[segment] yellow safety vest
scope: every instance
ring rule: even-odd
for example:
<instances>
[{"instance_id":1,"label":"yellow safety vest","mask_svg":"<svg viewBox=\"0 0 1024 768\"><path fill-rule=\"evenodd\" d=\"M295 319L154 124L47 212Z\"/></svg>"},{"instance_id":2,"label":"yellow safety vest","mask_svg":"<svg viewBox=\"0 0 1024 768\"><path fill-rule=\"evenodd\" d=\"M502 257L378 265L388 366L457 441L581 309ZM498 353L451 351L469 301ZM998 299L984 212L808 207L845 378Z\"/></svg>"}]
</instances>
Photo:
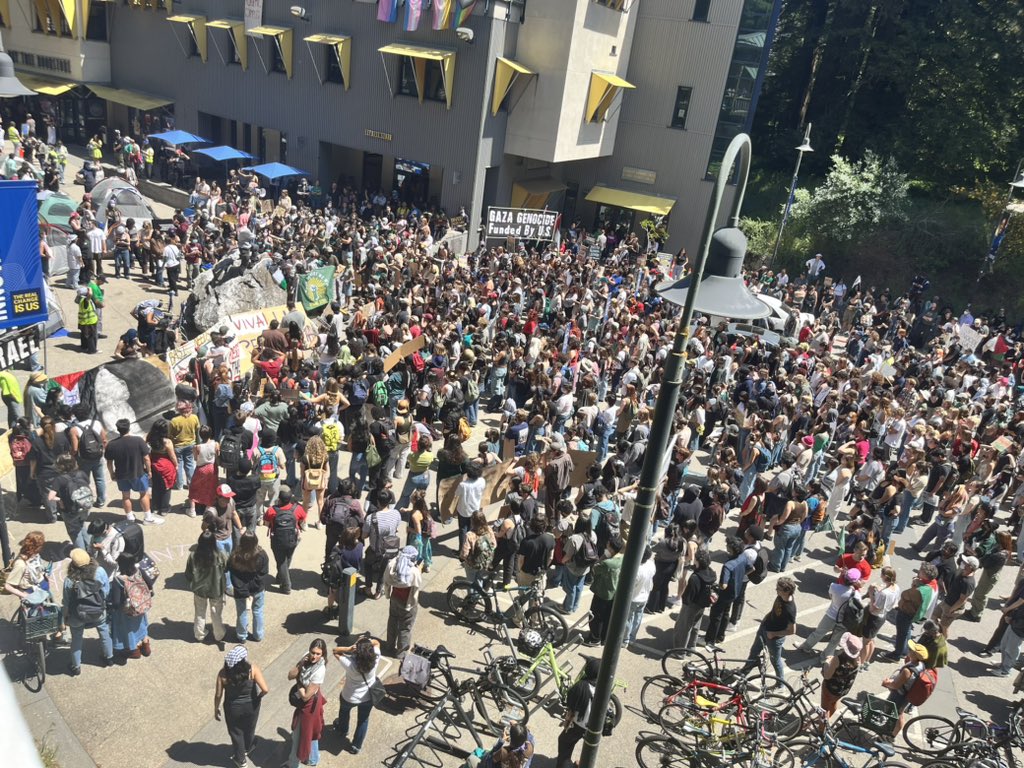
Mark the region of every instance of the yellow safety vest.
<instances>
[{"instance_id":1,"label":"yellow safety vest","mask_svg":"<svg viewBox=\"0 0 1024 768\"><path fill-rule=\"evenodd\" d=\"M94 325L98 324L99 320L94 300L90 294L79 298L78 317L78 326L83 326Z\"/></svg>"}]
</instances>

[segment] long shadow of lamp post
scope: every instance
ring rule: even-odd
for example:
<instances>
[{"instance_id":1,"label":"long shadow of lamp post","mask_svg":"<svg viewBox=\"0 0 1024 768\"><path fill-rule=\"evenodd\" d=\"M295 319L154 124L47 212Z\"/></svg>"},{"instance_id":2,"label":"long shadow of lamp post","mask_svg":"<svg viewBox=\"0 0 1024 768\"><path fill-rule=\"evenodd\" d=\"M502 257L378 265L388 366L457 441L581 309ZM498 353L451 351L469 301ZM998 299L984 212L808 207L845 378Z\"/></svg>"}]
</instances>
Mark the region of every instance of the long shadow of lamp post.
<instances>
[{"instance_id":1,"label":"long shadow of lamp post","mask_svg":"<svg viewBox=\"0 0 1024 768\"><path fill-rule=\"evenodd\" d=\"M643 533L650 530L652 511L662 476L686 359L693 311L735 319L754 319L770 315L770 309L747 290L741 275L747 240L737 226L750 168L751 146L749 136L741 133L732 140L722 160L702 233L701 250L692 274L680 280L663 282L655 288L666 301L684 307L674 338L672 351L666 361L654 412L648 446L639 481L628 541L615 595L580 760L578 768L596 768L601 737L625 630L633 584L648 537ZM739 180L727 227L715 230L724 193L738 155L740 160Z\"/></svg>"}]
</instances>

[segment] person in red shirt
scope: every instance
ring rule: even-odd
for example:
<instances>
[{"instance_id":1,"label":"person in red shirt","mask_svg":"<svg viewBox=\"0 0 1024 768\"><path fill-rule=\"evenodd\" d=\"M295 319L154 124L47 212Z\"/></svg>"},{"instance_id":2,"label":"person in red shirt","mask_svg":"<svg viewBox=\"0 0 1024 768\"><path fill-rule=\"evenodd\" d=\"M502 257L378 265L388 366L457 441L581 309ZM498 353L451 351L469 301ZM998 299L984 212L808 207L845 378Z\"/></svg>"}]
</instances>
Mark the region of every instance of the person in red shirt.
<instances>
[{"instance_id":1,"label":"person in red shirt","mask_svg":"<svg viewBox=\"0 0 1024 768\"><path fill-rule=\"evenodd\" d=\"M872 566L868 556L868 545L863 542L857 542L852 553L843 554L837 562L835 567L840 572L837 581L844 582L846 572L851 568L855 568L859 573L862 581L866 583L870 580L872 570Z\"/></svg>"},{"instance_id":2,"label":"person in red shirt","mask_svg":"<svg viewBox=\"0 0 1024 768\"><path fill-rule=\"evenodd\" d=\"M290 486L282 485L279 491L277 504L269 509L264 516L264 524L268 527L271 546L277 569L276 582L284 594L289 594L291 590L290 571L290 564L301 535L301 531L305 528L306 512L301 505L294 503Z\"/></svg>"}]
</instances>

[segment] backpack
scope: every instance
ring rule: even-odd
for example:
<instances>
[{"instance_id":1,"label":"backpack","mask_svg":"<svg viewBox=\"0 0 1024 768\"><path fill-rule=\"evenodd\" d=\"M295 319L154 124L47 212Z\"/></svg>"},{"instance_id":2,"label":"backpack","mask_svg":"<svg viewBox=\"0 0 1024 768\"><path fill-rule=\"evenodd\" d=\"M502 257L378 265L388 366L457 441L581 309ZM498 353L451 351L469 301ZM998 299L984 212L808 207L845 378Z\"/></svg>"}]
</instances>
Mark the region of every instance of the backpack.
<instances>
[{"instance_id":1,"label":"backpack","mask_svg":"<svg viewBox=\"0 0 1024 768\"><path fill-rule=\"evenodd\" d=\"M494 544L491 538L484 536L477 538L468 558L471 566L477 570L488 570L491 566L493 560L494 550Z\"/></svg>"},{"instance_id":2,"label":"backpack","mask_svg":"<svg viewBox=\"0 0 1024 768\"><path fill-rule=\"evenodd\" d=\"M472 435L472 428L465 417L460 417L458 423L458 429L460 440L464 442L468 441Z\"/></svg>"},{"instance_id":3,"label":"backpack","mask_svg":"<svg viewBox=\"0 0 1024 768\"><path fill-rule=\"evenodd\" d=\"M229 474L235 473L241 462L246 455L249 446L243 446L241 433L234 431L224 433L220 443L219 462Z\"/></svg>"},{"instance_id":4,"label":"backpack","mask_svg":"<svg viewBox=\"0 0 1024 768\"><path fill-rule=\"evenodd\" d=\"M78 455L80 458L92 461L103 457L103 446L95 432L91 421L84 424L79 424L81 431L78 443Z\"/></svg>"},{"instance_id":5,"label":"backpack","mask_svg":"<svg viewBox=\"0 0 1024 768\"><path fill-rule=\"evenodd\" d=\"M258 466L261 481L270 483L276 480L278 476L278 464L277 459L274 453L266 451L262 447L258 449L259 451L259 457Z\"/></svg>"},{"instance_id":6,"label":"backpack","mask_svg":"<svg viewBox=\"0 0 1024 768\"><path fill-rule=\"evenodd\" d=\"M606 411L600 410L594 418L591 430L594 435L599 438L604 437L610 430L610 423Z\"/></svg>"},{"instance_id":7,"label":"backpack","mask_svg":"<svg viewBox=\"0 0 1024 768\"><path fill-rule=\"evenodd\" d=\"M444 407L446 400L444 393L443 386L436 385L432 385L431 402L435 409L439 410Z\"/></svg>"},{"instance_id":8,"label":"backpack","mask_svg":"<svg viewBox=\"0 0 1024 768\"><path fill-rule=\"evenodd\" d=\"M20 435L13 438L10 443L10 449L12 460L17 463L25 461L32 448L32 444L28 437L23 435Z\"/></svg>"},{"instance_id":9,"label":"backpack","mask_svg":"<svg viewBox=\"0 0 1024 768\"><path fill-rule=\"evenodd\" d=\"M339 450L341 439L341 432L339 424L335 422L324 422L322 429L321 436L328 452L334 452Z\"/></svg>"},{"instance_id":10,"label":"backpack","mask_svg":"<svg viewBox=\"0 0 1024 768\"><path fill-rule=\"evenodd\" d=\"M321 577L323 582L333 587L340 585L343 578L343 571L345 567L340 550L336 548L331 551L329 556L325 561L322 567Z\"/></svg>"},{"instance_id":11,"label":"backpack","mask_svg":"<svg viewBox=\"0 0 1024 768\"><path fill-rule=\"evenodd\" d=\"M389 399L386 382L383 380L379 380L372 385L370 396L373 404L383 407L388 405Z\"/></svg>"},{"instance_id":12,"label":"backpack","mask_svg":"<svg viewBox=\"0 0 1024 768\"><path fill-rule=\"evenodd\" d=\"M325 516L328 522L346 527L360 527L361 524L357 516L354 515L352 506L347 502L338 497L329 502L331 506Z\"/></svg>"},{"instance_id":13,"label":"backpack","mask_svg":"<svg viewBox=\"0 0 1024 768\"><path fill-rule=\"evenodd\" d=\"M150 300L145 300L140 302L130 311L130 315L133 319L138 320L144 316L146 310L153 308L158 308L161 304L161 300L157 299Z\"/></svg>"},{"instance_id":14,"label":"backpack","mask_svg":"<svg viewBox=\"0 0 1024 768\"><path fill-rule=\"evenodd\" d=\"M145 555L144 548L144 536L142 528L139 523L125 520L114 524L114 528L121 537L124 543L123 554L131 555L136 563L139 563Z\"/></svg>"},{"instance_id":15,"label":"backpack","mask_svg":"<svg viewBox=\"0 0 1024 768\"><path fill-rule=\"evenodd\" d=\"M359 378L352 382L352 396L351 400L353 404L361 405L365 403L369 394L367 386L367 382L365 378Z\"/></svg>"},{"instance_id":16,"label":"backpack","mask_svg":"<svg viewBox=\"0 0 1024 768\"><path fill-rule=\"evenodd\" d=\"M867 604L864 602L854 593L843 605L840 609L839 616L839 620L844 629L855 634L860 632L866 616L867 608Z\"/></svg>"},{"instance_id":17,"label":"backpack","mask_svg":"<svg viewBox=\"0 0 1024 768\"><path fill-rule=\"evenodd\" d=\"M95 579L77 581L72 592L71 609L75 617L86 625L96 625L104 619L106 608L106 599L103 593L102 584Z\"/></svg>"},{"instance_id":18,"label":"backpack","mask_svg":"<svg viewBox=\"0 0 1024 768\"><path fill-rule=\"evenodd\" d=\"M512 519L514 524L511 532L506 538L512 548L513 553L517 553L521 544L526 539L526 528L522 517L518 514L513 514Z\"/></svg>"},{"instance_id":19,"label":"backpack","mask_svg":"<svg viewBox=\"0 0 1024 768\"><path fill-rule=\"evenodd\" d=\"M275 515L271 537L272 542L286 548L294 548L297 544L298 539L297 522L293 506L286 508L278 508Z\"/></svg>"},{"instance_id":20,"label":"backpack","mask_svg":"<svg viewBox=\"0 0 1024 768\"><path fill-rule=\"evenodd\" d=\"M470 404L476 403L479 399L480 391L478 382L474 378L469 378L466 380L465 403Z\"/></svg>"},{"instance_id":21,"label":"backpack","mask_svg":"<svg viewBox=\"0 0 1024 768\"><path fill-rule=\"evenodd\" d=\"M769 555L766 549L763 547L756 552L755 559L751 570L748 575L748 579L751 583L758 584L762 583L768 574Z\"/></svg>"},{"instance_id":22,"label":"backpack","mask_svg":"<svg viewBox=\"0 0 1024 768\"><path fill-rule=\"evenodd\" d=\"M410 357L413 370L417 373L422 373L426 368L426 364L421 354L416 350Z\"/></svg>"},{"instance_id":23,"label":"backpack","mask_svg":"<svg viewBox=\"0 0 1024 768\"><path fill-rule=\"evenodd\" d=\"M147 583L140 574L120 577L126 594L123 610L126 615L135 617L145 615L152 606L152 593Z\"/></svg>"},{"instance_id":24,"label":"backpack","mask_svg":"<svg viewBox=\"0 0 1024 768\"><path fill-rule=\"evenodd\" d=\"M936 669L931 668L927 668L918 673L906 694L906 698L909 703L915 706L920 706L931 696L935 689L937 684L938 673Z\"/></svg>"},{"instance_id":25,"label":"backpack","mask_svg":"<svg viewBox=\"0 0 1024 768\"><path fill-rule=\"evenodd\" d=\"M580 545L576 549L573 555L572 561L575 566L579 568L589 568L596 564L599 560L599 556L595 545L589 536L581 535Z\"/></svg>"},{"instance_id":26,"label":"backpack","mask_svg":"<svg viewBox=\"0 0 1024 768\"><path fill-rule=\"evenodd\" d=\"M696 605L703 608L709 607L717 602L718 596L715 589L716 585L715 580L707 581L698 577L700 584L700 590L696 597Z\"/></svg>"},{"instance_id":27,"label":"backpack","mask_svg":"<svg viewBox=\"0 0 1024 768\"><path fill-rule=\"evenodd\" d=\"M68 512L82 517L87 516L89 512L95 503L95 497L88 480L84 484L78 485L70 489L69 496L72 507Z\"/></svg>"}]
</instances>

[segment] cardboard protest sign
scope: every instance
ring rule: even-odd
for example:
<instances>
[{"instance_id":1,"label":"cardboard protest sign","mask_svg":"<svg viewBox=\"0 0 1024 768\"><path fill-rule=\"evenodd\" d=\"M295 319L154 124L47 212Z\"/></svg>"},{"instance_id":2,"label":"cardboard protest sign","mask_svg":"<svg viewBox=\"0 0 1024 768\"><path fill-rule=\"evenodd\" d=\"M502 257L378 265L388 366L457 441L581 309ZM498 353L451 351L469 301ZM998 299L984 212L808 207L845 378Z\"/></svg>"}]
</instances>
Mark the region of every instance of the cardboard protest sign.
<instances>
[{"instance_id":1,"label":"cardboard protest sign","mask_svg":"<svg viewBox=\"0 0 1024 768\"><path fill-rule=\"evenodd\" d=\"M414 339L405 343L385 358L384 365L384 371L388 372L392 369L404 358L423 348L426 344L426 335L421 335Z\"/></svg>"}]
</instances>

